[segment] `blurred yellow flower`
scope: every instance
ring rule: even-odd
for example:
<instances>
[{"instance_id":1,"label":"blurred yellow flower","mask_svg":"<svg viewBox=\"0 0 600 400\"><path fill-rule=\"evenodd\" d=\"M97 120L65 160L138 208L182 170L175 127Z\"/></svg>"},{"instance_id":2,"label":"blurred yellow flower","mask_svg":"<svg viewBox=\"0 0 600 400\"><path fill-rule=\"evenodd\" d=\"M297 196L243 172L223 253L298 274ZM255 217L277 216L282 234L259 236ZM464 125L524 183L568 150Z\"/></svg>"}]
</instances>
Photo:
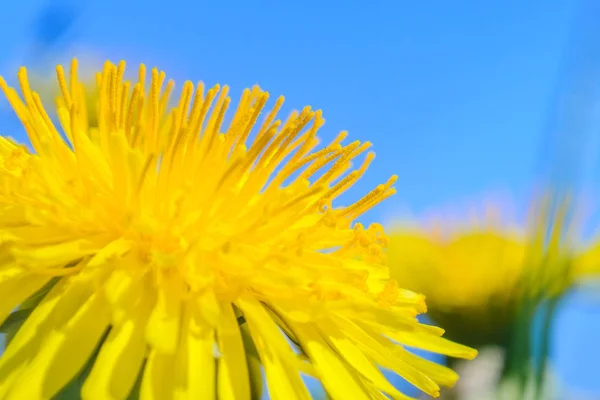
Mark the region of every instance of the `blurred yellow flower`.
<instances>
[{"instance_id":1,"label":"blurred yellow flower","mask_svg":"<svg viewBox=\"0 0 600 400\"><path fill-rule=\"evenodd\" d=\"M83 65L78 65L78 80L82 85L81 92L78 96L79 106L82 108L77 112L82 114L80 118L82 123L87 123L88 126L98 128L98 122L97 118L98 110L98 103L97 94L95 89L102 83L97 80L102 79L102 74L94 72L95 70L88 63ZM45 70L41 71L37 70L32 72L28 70L28 80L31 87L34 87L40 98L42 104L49 103L56 103L59 109L69 109L64 102L61 88L56 79L56 75ZM171 79L167 84L166 91L171 91L175 83ZM55 108L46 110L53 119L57 110Z\"/></svg>"},{"instance_id":2,"label":"blurred yellow flower","mask_svg":"<svg viewBox=\"0 0 600 400\"><path fill-rule=\"evenodd\" d=\"M546 197L533 205L535 220L520 229L514 222L494 209L489 209L488 216L459 224L439 224L432 228L410 228L406 225L400 224L391 229L388 251L391 274L401 286L426 296L429 315L446 329L448 337L476 347L491 344L505 345L520 304L529 298L559 294L569 286L572 279L567 248L559 239L564 233L561 215L549 212Z\"/></svg>"},{"instance_id":3,"label":"blurred yellow flower","mask_svg":"<svg viewBox=\"0 0 600 400\"><path fill-rule=\"evenodd\" d=\"M600 240L596 239L586 247L579 249L573 257L573 264L574 274L577 279L596 279L600 273Z\"/></svg>"},{"instance_id":4,"label":"blurred yellow flower","mask_svg":"<svg viewBox=\"0 0 600 400\"><path fill-rule=\"evenodd\" d=\"M442 329L417 323L416 314L425 311L424 297L399 288L382 262L387 239L380 224L365 227L353 221L360 215L394 193L395 176L348 207L331 204L362 176L375 155L368 153L362 165L348 174L350 162L371 146L357 141L343 145L344 133L318 151L316 133L324 121L320 112L307 108L293 114L283 123L275 117L284 100L280 97L251 136L269 95L256 87L245 90L225 134L222 126L230 100L227 87L216 86L204 93L202 84L185 83L176 109L167 107L171 83L161 92L165 74L153 69L149 93L145 92L145 66L140 66L138 83L123 82L125 63L106 63L93 93L98 125L88 123L89 96L77 76L77 64L74 59L69 80L59 65L57 72L62 95L56 107L64 134L58 131L42 105L39 95L30 89L25 68L20 69L19 78L24 100L0 78L0 85L26 129L34 151L0 137L0 323L20 312L30 313L0 358L0 399L51 399L75 377L83 378L82 399L126 399L140 376L142 399L250 399L252 388L247 359L254 351L263 366L272 399L306 399L310 397L300 373L315 375L333 399L366 399L407 399L384 378L377 366L391 369L424 391L436 397L440 385L451 386L458 377L452 370L419 358L403 349L406 345L471 360L477 352L442 338Z\"/></svg>"},{"instance_id":5,"label":"blurred yellow flower","mask_svg":"<svg viewBox=\"0 0 600 400\"><path fill-rule=\"evenodd\" d=\"M512 317L509 313L515 300L517 282L520 278L525 255L526 247L523 242L511 237L506 237L492 228L459 233L446 241L425 233L397 230L390 233L389 262L393 276L402 286L426 295L428 307L428 314L438 323L444 322L449 335L459 337L472 345L481 345L479 338L494 343L504 341L508 323Z\"/></svg>"}]
</instances>

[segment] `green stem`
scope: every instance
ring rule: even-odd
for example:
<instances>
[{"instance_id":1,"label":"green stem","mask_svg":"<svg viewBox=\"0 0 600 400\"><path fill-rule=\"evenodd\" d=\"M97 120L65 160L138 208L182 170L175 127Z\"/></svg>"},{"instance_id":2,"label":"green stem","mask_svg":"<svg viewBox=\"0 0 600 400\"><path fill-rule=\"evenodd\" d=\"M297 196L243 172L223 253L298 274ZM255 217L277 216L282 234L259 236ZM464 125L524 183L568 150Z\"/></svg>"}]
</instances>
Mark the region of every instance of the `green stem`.
<instances>
[{"instance_id":1,"label":"green stem","mask_svg":"<svg viewBox=\"0 0 600 400\"><path fill-rule=\"evenodd\" d=\"M559 296L549 300L547 308L543 315L542 330L540 337L540 347L541 351L539 364L537 366L536 364L534 381L535 385L534 399L542 400L544 385L544 381L548 365L548 359L550 351L550 346L552 326L556 309L560 300Z\"/></svg>"},{"instance_id":2,"label":"green stem","mask_svg":"<svg viewBox=\"0 0 600 400\"><path fill-rule=\"evenodd\" d=\"M519 391L518 399L523 398L529 376L529 372L531 347L530 343L531 333L532 310L535 303L532 299L524 299L522 306L518 312L514 327L512 330L508 347L506 350L506 357L500 382L513 381L517 382Z\"/></svg>"}]
</instances>

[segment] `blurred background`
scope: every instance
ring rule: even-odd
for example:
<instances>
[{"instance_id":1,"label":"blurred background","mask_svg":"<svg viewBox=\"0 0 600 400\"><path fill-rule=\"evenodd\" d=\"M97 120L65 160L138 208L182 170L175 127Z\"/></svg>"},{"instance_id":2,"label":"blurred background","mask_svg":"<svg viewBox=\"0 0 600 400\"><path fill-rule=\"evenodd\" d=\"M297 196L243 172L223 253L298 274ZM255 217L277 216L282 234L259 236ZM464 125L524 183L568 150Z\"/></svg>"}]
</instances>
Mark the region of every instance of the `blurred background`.
<instances>
[{"instance_id":1,"label":"blurred background","mask_svg":"<svg viewBox=\"0 0 600 400\"><path fill-rule=\"evenodd\" d=\"M597 125L600 75L600 9L591 2L548 0L485 2L466 0L455 2L341 1L315 2L150 0L68 2L64 0L23 0L4 4L0 36L0 74L14 83L18 66L26 65L41 76L53 76L55 64L77 55L84 66L99 66L106 58L127 60L131 70L140 62L163 69L181 86L184 80L230 84L234 97L256 82L274 95L285 94L288 110L309 104L323 110L327 122L321 133L325 140L346 129L352 138L372 141L378 157L364 178L345 196L349 202L396 173L398 194L365 216L365 222L380 221L390 227L430 221L434 214L453 227L487 204L496 204L502 216L528 232L528 217L540 210L539 193L546 193L559 204L568 193L570 210L579 215L576 241L565 243L567 254L597 243L600 177L600 132ZM552 387L541 399L600 399L600 372L596 365L600 358L600 289L593 275L575 280L557 296L551 325L533 321L544 301L535 303L531 329L525 330L536 344L539 332L551 329L546 352ZM478 360L463 368L459 388L447 397L484 399L495 389L509 345L486 346ZM4 99L0 101L0 133L24 139L20 126ZM504 280L502 276L484 272L483 280ZM552 212L541 224L552 226ZM404 382L396 381L398 385L411 390Z\"/></svg>"}]
</instances>

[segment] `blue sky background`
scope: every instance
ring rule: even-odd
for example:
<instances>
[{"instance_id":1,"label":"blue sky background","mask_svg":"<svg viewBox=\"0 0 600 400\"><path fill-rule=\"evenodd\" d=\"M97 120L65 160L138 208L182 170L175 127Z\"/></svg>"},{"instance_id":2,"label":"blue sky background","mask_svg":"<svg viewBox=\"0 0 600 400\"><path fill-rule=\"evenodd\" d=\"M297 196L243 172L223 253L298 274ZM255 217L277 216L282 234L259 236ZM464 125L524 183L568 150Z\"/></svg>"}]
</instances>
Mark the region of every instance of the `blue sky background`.
<instances>
[{"instance_id":1,"label":"blue sky background","mask_svg":"<svg viewBox=\"0 0 600 400\"><path fill-rule=\"evenodd\" d=\"M233 95L239 95L244 87L257 83L274 95L285 94L289 108L300 108L307 104L323 109L327 121L321 136L331 138L341 130L350 131L350 139L372 140L377 157L365 178L346 196L348 200L359 197L393 173L399 174L398 195L364 217L369 222L407 211L422 212L445 204L458 203L490 193L506 193L523 205L533 186L547 169L541 153L549 134L548 121L561 63L576 5L575 1L549 0L486 2L472 0L415 2L374 0L368 1L287 2L271 0L252 1L148 0L96 0L79 7L81 14L69 39L80 48L90 50L96 58L127 59L131 67L140 62L162 68L180 84L185 80L230 84ZM557 338L554 349L560 376L578 390L600 390L595 364L600 356L600 306L581 293L568 297L557 321ZM16 75L16 66L32 58L33 46L32 28L45 1L23 0L3 5L3 22L0 26L0 73L10 80ZM0 132L15 135L16 121L6 109L1 109ZM597 185L596 159L585 169L587 182ZM592 142L581 143L581 149L593 149Z\"/></svg>"}]
</instances>

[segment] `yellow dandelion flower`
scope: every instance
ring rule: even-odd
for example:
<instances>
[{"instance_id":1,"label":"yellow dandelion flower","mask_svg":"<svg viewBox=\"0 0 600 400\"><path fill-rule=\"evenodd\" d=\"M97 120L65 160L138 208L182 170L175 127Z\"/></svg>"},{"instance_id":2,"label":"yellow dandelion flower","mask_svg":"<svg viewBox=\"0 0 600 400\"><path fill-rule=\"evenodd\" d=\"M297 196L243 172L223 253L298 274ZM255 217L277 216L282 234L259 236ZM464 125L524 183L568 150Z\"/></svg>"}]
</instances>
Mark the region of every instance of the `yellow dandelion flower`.
<instances>
[{"instance_id":1,"label":"yellow dandelion flower","mask_svg":"<svg viewBox=\"0 0 600 400\"><path fill-rule=\"evenodd\" d=\"M574 257L574 267L577 273L578 278L587 279L596 279L600 273L600 241L596 240L590 246L583 249Z\"/></svg>"},{"instance_id":2,"label":"yellow dandelion flower","mask_svg":"<svg viewBox=\"0 0 600 400\"><path fill-rule=\"evenodd\" d=\"M596 234L589 240L577 244L576 248L573 255L573 272L574 280L581 281L590 279L593 280L597 280L600 275L600 237Z\"/></svg>"},{"instance_id":3,"label":"yellow dandelion flower","mask_svg":"<svg viewBox=\"0 0 600 400\"><path fill-rule=\"evenodd\" d=\"M442 238L435 232L397 228L390 233L389 260L392 275L402 286L426 295L430 316L448 330L449 337L460 338L471 345L496 344L505 341L516 297L515 290L520 279L527 247L524 242L510 235L504 234L492 226L482 229L471 229L466 231L450 232L447 238Z\"/></svg>"},{"instance_id":4,"label":"yellow dandelion flower","mask_svg":"<svg viewBox=\"0 0 600 400\"><path fill-rule=\"evenodd\" d=\"M227 87L216 86L204 93L202 84L185 83L177 107L167 108L171 82L163 92L164 73L152 70L149 91L145 91L145 66L140 66L138 83L123 81L125 63L103 65L94 94L97 125L88 124L85 89L77 76L77 63L74 59L68 81L61 66L56 69L62 94L56 108L62 131L57 130L36 93L30 89L25 68L18 72L23 99L1 79L0 85L26 129L34 153L6 138L0 138L0 322L20 312L29 314L0 357L0 400L51 399L75 377L83 378L82 399L126 399L139 378L142 399L250 399L252 390L247 358L255 351L264 369L271 399L309 399L300 373L316 376L333 399L407 399L384 378L377 366L389 368L431 395L438 395L439 385L451 386L458 378L453 371L415 356L403 349L406 345L463 358L474 358L476 351L441 338L442 329L419 324L414 316L426 310L423 297L399 288L382 262L386 236L378 223L367 227L353 221L361 214L394 193L395 176L350 206L332 206L337 197L362 176L374 156L369 152L361 166L349 172L352 161L371 146L357 141L343 145L344 133L318 151L317 129L324 123L321 113L307 107L282 122L275 118L284 100L280 97L261 123L257 123L269 96L257 87L244 91L227 130L222 126L230 101Z\"/></svg>"},{"instance_id":5,"label":"yellow dandelion flower","mask_svg":"<svg viewBox=\"0 0 600 400\"><path fill-rule=\"evenodd\" d=\"M426 295L430 316L447 330L448 338L477 347L491 344L506 345L519 308L523 301L539 296L538 303L544 298L562 293L572 282L568 246L558 241L563 235L563 217L548 210L548 198L543 198L533 204L535 214L531 224L520 227L493 205L488 208L484 219L477 215L458 224L442 223L430 228L410 228L406 225L398 225L391 230L388 252L391 274L403 287Z\"/></svg>"}]
</instances>

